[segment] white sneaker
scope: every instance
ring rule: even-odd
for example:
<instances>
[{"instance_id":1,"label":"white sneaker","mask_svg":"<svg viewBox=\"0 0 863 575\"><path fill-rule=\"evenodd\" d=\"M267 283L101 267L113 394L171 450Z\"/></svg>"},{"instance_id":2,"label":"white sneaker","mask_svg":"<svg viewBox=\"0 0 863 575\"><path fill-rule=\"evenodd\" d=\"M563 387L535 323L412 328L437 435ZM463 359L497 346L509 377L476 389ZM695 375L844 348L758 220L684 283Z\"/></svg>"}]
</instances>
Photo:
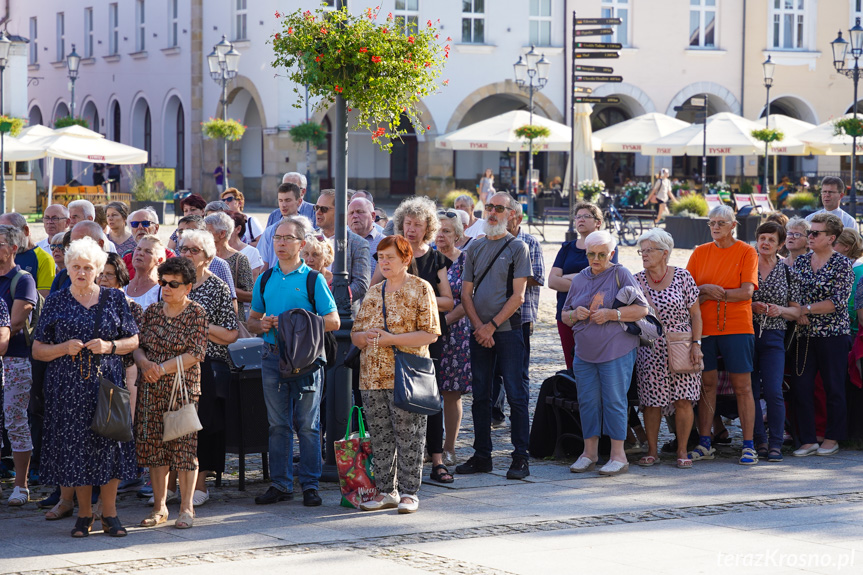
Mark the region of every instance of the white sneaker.
<instances>
[{"instance_id":1,"label":"white sneaker","mask_svg":"<svg viewBox=\"0 0 863 575\"><path fill-rule=\"evenodd\" d=\"M7 501L7 505L12 506L22 506L29 501L29 491L27 488L23 488L15 486L12 493L9 497Z\"/></svg>"},{"instance_id":2,"label":"white sneaker","mask_svg":"<svg viewBox=\"0 0 863 575\"><path fill-rule=\"evenodd\" d=\"M207 502L210 498L209 491L205 491L195 490L193 496L193 504L195 507L200 506Z\"/></svg>"},{"instance_id":3,"label":"white sneaker","mask_svg":"<svg viewBox=\"0 0 863 575\"><path fill-rule=\"evenodd\" d=\"M410 500L407 502L398 502L398 514L404 514L413 513L418 510L419 502L417 495L403 495L402 498L406 498Z\"/></svg>"},{"instance_id":4,"label":"white sneaker","mask_svg":"<svg viewBox=\"0 0 863 575\"><path fill-rule=\"evenodd\" d=\"M166 504L171 503L180 502L179 491L166 490ZM154 496L151 496L147 502L150 506L154 504Z\"/></svg>"},{"instance_id":5,"label":"white sneaker","mask_svg":"<svg viewBox=\"0 0 863 575\"><path fill-rule=\"evenodd\" d=\"M400 498L398 492L394 492L385 495L381 501L371 500L366 502L360 503L360 509L366 511L372 511L399 507Z\"/></svg>"}]
</instances>

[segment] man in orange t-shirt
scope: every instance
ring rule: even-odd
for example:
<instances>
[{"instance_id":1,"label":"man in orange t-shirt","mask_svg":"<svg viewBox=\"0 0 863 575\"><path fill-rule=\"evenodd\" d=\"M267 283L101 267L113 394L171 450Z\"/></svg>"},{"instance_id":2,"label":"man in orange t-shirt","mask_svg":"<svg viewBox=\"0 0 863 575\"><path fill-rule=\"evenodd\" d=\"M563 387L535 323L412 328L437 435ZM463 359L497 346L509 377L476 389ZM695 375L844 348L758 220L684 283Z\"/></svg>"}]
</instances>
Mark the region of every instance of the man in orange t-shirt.
<instances>
[{"instance_id":1,"label":"man in orange t-shirt","mask_svg":"<svg viewBox=\"0 0 863 575\"><path fill-rule=\"evenodd\" d=\"M756 250L745 242L736 240L733 234L736 224L733 210L727 206L719 206L709 212L709 223L713 242L699 246L694 250L687 267L699 288L703 330L702 350L704 355L703 387L698 413L699 445L688 454L691 460L713 459L715 451L710 435L716 402L716 390L718 382L717 358L722 357L736 396L743 435L743 450L739 463L745 465L757 464L758 460L753 441L754 417L755 411L751 383L754 353L754 333L751 302L758 280L758 263Z\"/></svg>"}]
</instances>

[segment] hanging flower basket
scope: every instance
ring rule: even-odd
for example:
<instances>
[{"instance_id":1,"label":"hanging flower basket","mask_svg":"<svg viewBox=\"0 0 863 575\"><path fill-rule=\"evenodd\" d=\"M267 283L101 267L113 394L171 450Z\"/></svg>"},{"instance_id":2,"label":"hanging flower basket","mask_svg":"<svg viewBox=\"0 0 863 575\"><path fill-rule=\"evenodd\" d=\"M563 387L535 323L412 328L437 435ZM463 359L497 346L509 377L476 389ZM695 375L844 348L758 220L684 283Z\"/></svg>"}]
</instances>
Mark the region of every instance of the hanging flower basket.
<instances>
[{"instance_id":1,"label":"hanging flower basket","mask_svg":"<svg viewBox=\"0 0 863 575\"><path fill-rule=\"evenodd\" d=\"M75 125L81 126L89 129L89 124L87 120L79 117L65 116L57 119L54 123L54 128L57 129L69 127Z\"/></svg>"},{"instance_id":2,"label":"hanging flower basket","mask_svg":"<svg viewBox=\"0 0 863 575\"><path fill-rule=\"evenodd\" d=\"M419 134L431 128L422 121L418 104L420 100L436 93L441 85L447 85L449 81L437 82L449 53L449 45L442 45L436 24L429 20L404 34L391 12L382 21L378 11L368 8L360 15L352 15L345 9L332 11L319 8L313 12L297 10L290 14L275 13L282 29L267 41L272 44L275 58L271 65L278 70L287 69L288 78L295 84L296 108L305 104L303 87L307 85L309 98L318 98L317 110L326 110L340 94L356 115L353 130L370 130L373 140L384 150L391 151L393 139L409 133L410 125L402 120L405 116Z\"/></svg>"},{"instance_id":3,"label":"hanging flower basket","mask_svg":"<svg viewBox=\"0 0 863 575\"><path fill-rule=\"evenodd\" d=\"M23 118L11 117L4 115L0 116L0 132L4 132L9 134L13 137L18 136L23 128L26 122Z\"/></svg>"},{"instance_id":4,"label":"hanging flower basket","mask_svg":"<svg viewBox=\"0 0 863 575\"><path fill-rule=\"evenodd\" d=\"M776 129L770 128L760 129L752 130L751 133L752 137L762 142L768 143L781 141L784 137L784 133Z\"/></svg>"},{"instance_id":5,"label":"hanging flower basket","mask_svg":"<svg viewBox=\"0 0 863 575\"><path fill-rule=\"evenodd\" d=\"M201 123L203 134L210 139L226 139L232 141L236 141L241 139L247 127L232 119L225 120L219 119L209 118L209 121Z\"/></svg>"},{"instance_id":6,"label":"hanging flower basket","mask_svg":"<svg viewBox=\"0 0 863 575\"><path fill-rule=\"evenodd\" d=\"M863 137L863 119L853 117L837 119L834 123L834 136L845 135L858 138Z\"/></svg>"},{"instance_id":7,"label":"hanging flower basket","mask_svg":"<svg viewBox=\"0 0 863 575\"><path fill-rule=\"evenodd\" d=\"M523 125L515 130L515 134L520 138L528 140L540 139L549 137L551 134L550 129L544 126L532 125Z\"/></svg>"},{"instance_id":8,"label":"hanging flower basket","mask_svg":"<svg viewBox=\"0 0 863 575\"><path fill-rule=\"evenodd\" d=\"M584 200L588 202L592 201L595 196L605 190L606 186L603 180L584 180L578 183L578 189L582 194Z\"/></svg>"},{"instance_id":9,"label":"hanging flower basket","mask_svg":"<svg viewBox=\"0 0 863 575\"><path fill-rule=\"evenodd\" d=\"M322 125L315 122L310 121L292 127L288 130L292 140L298 144L309 142L312 146L321 147L326 144L326 131Z\"/></svg>"}]
</instances>

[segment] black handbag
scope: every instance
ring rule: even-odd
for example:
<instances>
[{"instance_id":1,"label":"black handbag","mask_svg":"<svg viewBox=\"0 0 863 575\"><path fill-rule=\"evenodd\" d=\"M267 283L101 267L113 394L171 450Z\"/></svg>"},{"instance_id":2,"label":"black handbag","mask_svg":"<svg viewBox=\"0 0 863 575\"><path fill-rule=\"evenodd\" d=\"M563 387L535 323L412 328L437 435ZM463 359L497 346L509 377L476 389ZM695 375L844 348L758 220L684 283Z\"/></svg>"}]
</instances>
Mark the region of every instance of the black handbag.
<instances>
[{"instance_id":1,"label":"black handbag","mask_svg":"<svg viewBox=\"0 0 863 575\"><path fill-rule=\"evenodd\" d=\"M395 371L394 376L394 405L398 408L413 413L424 415L434 415L442 410L441 396L438 387L433 359L403 352L393 346ZM385 331L388 331L385 297L386 279L382 286L382 307Z\"/></svg>"},{"instance_id":2,"label":"black handbag","mask_svg":"<svg viewBox=\"0 0 863 575\"><path fill-rule=\"evenodd\" d=\"M101 375L101 354L96 356L97 370L97 376L99 380L99 389L95 413L91 425L91 430L98 435L120 442L133 441L131 410L130 405L130 392L126 389L116 385ZM102 318L103 303L100 298L96 312L96 317L94 331L94 339Z\"/></svg>"}]
</instances>

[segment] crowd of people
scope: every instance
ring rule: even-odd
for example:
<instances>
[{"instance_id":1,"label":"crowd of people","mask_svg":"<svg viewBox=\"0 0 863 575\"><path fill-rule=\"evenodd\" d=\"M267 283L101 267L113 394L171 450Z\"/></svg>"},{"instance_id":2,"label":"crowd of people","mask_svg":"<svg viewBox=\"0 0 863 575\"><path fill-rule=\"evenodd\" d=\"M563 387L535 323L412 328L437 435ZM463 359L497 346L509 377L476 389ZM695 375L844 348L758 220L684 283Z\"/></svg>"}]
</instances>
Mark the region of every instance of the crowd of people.
<instances>
[{"instance_id":1,"label":"crowd of people","mask_svg":"<svg viewBox=\"0 0 863 575\"><path fill-rule=\"evenodd\" d=\"M215 203L192 194L181 201L183 215L167 243L160 238L158 216L148 208L131 212L121 201L104 205L105 222L98 223L97 208L85 200L48 206L42 218L48 238L34 244L27 219L16 213L0 215L0 354L3 358L3 438L10 449L16 478L6 504L17 507L30 502L29 479L57 488L40 504L50 521L76 515L72 537L87 537L96 519L111 537L127 535L116 509L117 492L138 490L153 507L138 525L151 528L169 520L168 503L180 502L175 528L193 527L196 509L210 499L207 477L225 471L225 414L232 363L227 347L241 337L262 337L262 380L269 430L270 486L254 501L261 506L294 499L294 472L306 507L323 504L318 491L322 469L321 404L329 358L323 357L288 378L279 360L284 312L300 309L321 317L325 332L339 330L347 307L352 317L351 340L359 352L359 369L354 371L354 402L363 406L374 451L376 497L360 504L365 511L393 508L404 514L417 511L424 461L431 462L430 480L450 484L459 476L493 471L492 429L504 425L507 404L512 451L506 478L523 479L530 475L530 350L543 286L556 292L561 364L576 380L583 449L569 470L581 474L598 468L601 435L610 438L610 454L597 473L612 476L628 471L627 438L643 417L646 452L636 462L646 468L660 463L659 433L663 415L676 438L669 446L681 470L715 457L717 443L727 442L717 395L733 395L731 411L742 427L741 465L781 461L789 431L796 437L794 457L835 455L847 432L846 382L862 375L847 363L860 320L863 238L839 205L846 186L838 177L820 182L824 209L803 219L773 214L756 230L755 246L736 238L736 218L730 206L715 207L707 216L712 241L694 249L685 268L669 264L675 239L660 227L647 230L637 241L643 269L634 273L618 263L617 239L604 230L602 210L585 201L571 209L578 238L563 244L547 274L540 243L522 227L522 204L489 184L484 190L482 218L476 218L474 198L466 193L447 209L424 197L406 198L389 219L367 191L352 191L346 214L348 306L334 299L335 191L322 190L315 204L305 201L306 177L294 172L285 174L266 228L244 213L244 196L235 188L224 189ZM443 408L431 416L405 411L395 404L396 360L400 353L432 359ZM111 439L90 428L105 380L130 393L129 442ZM196 409L200 430L168 440L162 415L188 403ZM472 394L473 454L461 462L455 454L464 394Z\"/></svg>"}]
</instances>

